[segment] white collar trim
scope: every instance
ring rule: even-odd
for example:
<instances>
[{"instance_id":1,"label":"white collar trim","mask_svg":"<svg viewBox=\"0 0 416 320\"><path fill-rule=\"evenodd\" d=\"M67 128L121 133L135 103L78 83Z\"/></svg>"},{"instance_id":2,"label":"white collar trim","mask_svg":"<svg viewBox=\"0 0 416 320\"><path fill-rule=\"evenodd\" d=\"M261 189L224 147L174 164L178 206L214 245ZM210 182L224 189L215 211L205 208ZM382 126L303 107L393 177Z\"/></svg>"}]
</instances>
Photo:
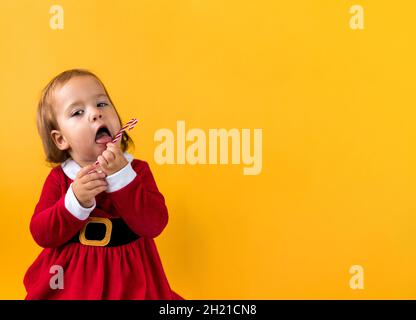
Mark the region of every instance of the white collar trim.
<instances>
[{"instance_id":1,"label":"white collar trim","mask_svg":"<svg viewBox=\"0 0 416 320\"><path fill-rule=\"evenodd\" d=\"M77 174L81 168L72 158L69 158L61 164L61 166L64 172L69 178L73 180L75 179ZM134 157L130 154L126 152L124 152L124 155L128 162L131 163Z\"/></svg>"}]
</instances>

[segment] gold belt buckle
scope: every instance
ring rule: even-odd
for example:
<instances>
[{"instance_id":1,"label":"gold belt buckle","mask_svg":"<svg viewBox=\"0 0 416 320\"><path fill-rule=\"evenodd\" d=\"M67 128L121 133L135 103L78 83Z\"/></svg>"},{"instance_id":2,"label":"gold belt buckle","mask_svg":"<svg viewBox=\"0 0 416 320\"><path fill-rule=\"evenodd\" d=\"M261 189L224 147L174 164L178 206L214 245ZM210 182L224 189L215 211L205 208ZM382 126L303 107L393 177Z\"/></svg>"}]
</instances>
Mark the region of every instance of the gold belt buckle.
<instances>
[{"instance_id":1,"label":"gold belt buckle","mask_svg":"<svg viewBox=\"0 0 416 320\"><path fill-rule=\"evenodd\" d=\"M80 232L79 236L79 240L81 244L92 246L105 246L109 243L111 236L112 228L112 224L111 220L107 218L97 217L89 217L88 221L84 226ZM87 239L85 235L86 229L89 223L100 223L105 225L106 226L106 230L104 238L101 240L91 240Z\"/></svg>"}]
</instances>

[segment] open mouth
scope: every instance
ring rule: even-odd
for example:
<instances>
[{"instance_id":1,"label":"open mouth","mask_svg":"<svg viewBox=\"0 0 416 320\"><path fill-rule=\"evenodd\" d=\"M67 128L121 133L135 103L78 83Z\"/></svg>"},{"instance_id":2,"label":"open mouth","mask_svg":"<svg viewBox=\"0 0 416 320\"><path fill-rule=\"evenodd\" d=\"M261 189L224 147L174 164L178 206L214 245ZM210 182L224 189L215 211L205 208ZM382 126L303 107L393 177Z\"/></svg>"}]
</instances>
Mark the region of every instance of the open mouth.
<instances>
[{"instance_id":1,"label":"open mouth","mask_svg":"<svg viewBox=\"0 0 416 320\"><path fill-rule=\"evenodd\" d=\"M96 143L101 144L105 144L112 141L112 137L110 132L108 128L105 126L103 126L99 128L96 134L95 141Z\"/></svg>"}]
</instances>

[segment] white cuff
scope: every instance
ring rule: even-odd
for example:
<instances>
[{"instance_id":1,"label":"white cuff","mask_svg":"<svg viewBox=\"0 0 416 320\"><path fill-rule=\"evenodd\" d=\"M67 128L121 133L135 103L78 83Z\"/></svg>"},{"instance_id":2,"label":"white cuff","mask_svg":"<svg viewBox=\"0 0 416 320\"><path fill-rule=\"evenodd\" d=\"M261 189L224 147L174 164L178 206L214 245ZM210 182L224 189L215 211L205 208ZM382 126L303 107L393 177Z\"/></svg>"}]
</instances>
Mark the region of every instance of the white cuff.
<instances>
[{"instance_id":1,"label":"white cuff","mask_svg":"<svg viewBox=\"0 0 416 320\"><path fill-rule=\"evenodd\" d=\"M94 203L92 207L88 208L86 208L82 207L75 195L72 189L72 182L70 186L71 187L69 187L65 196L65 206L68 211L79 220L86 220L89 216L96 206L96 203L94 198Z\"/></svg>"},{"instance_id":2,"label":"white cuff","mask_svg":"<svg viewBox=\"0 0 416 320\"><path fill-rule=\"evenodd\" d=\"M125 167L109 176L105 177L108 184L106 192L109 193L117 191L121 189L127 185L132 181L134 180L137 175L137 174L132 167L130 161Z\"/></svg>"}]
</instances>

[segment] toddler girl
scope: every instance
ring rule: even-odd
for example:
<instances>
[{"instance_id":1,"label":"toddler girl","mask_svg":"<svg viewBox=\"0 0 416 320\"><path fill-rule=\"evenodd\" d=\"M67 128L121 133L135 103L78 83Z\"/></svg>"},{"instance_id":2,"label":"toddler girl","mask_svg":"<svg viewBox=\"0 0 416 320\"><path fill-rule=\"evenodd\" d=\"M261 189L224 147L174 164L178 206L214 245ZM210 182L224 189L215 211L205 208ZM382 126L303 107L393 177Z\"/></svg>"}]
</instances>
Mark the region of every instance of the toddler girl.
<instances>
[{"instance_id":1,"label":"toddler girl","mask_svg":"<svg viewBox=\"0 0 416 320\"><path fill-rule=\"evenodd\" d=\"M159 191L147 162L136 159L126 151L132 141L126 132L118 142L110 143L123 124L104 85L97 76L87 70L75 69L63 72L50 81L43 91L38 107L37 124L48 162L60 164L52 169L47 177L30 223L30 230L35 241L44 249L28 270L24 279L28 299L183 299L170 288L153 239L163 231L168 221L168 213L163 195ZM93 166L98 159L99 166Z\"/></svg>"}]
</instances>

